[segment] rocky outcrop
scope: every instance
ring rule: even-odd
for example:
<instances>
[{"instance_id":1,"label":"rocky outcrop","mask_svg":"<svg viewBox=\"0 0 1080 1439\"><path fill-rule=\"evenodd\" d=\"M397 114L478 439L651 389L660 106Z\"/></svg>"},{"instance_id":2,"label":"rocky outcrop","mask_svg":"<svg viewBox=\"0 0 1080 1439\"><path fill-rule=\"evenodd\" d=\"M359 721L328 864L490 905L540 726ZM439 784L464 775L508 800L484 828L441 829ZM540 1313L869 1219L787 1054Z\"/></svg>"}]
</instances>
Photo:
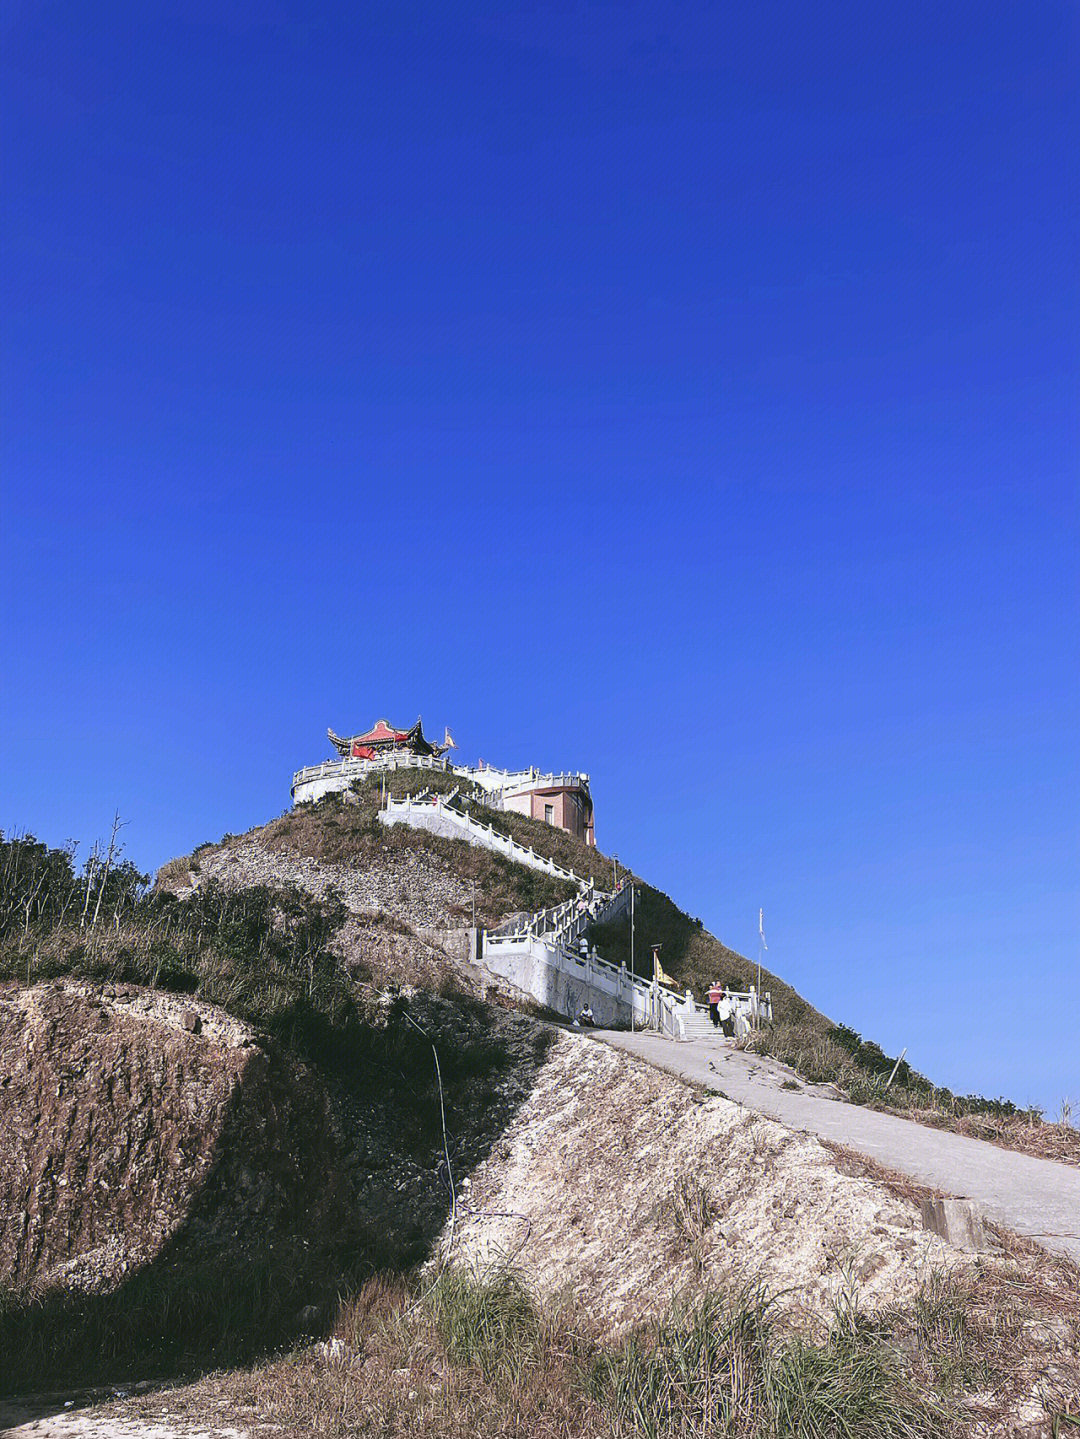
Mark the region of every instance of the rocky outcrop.
<instances>
[{"instance_id":1,"label":"rocky outcrop","mask_svg":"<svg viewBox=\"0 0 1080 1439\"><path fill-rule=\"evenodd\" d=\"M251 887L298 888L320 900L336 894L351 913L333 944L350 973L381 985L398 986L404 984L437 991L449 983L462 991L479 993L480 979L468 961L471 888L436 855L397 850L360 870L326 863L287 849L268 849L255 840L247 839L200 852L196 867L158 881L158 886L183 898L211 881L233 892Z\"/></svg>"},{"instance_id":2,"label":"rocky outcrop","mask_svg":"<svg viewBox=\"0 0 1080 1439\"><path fill-rule=\"evenodd\" d=\"M186 877L173 878L168 885L180 898L212 879L233 890L256 886L281 887L296 886L319 898L334 890L353 913L384 913L413 928L444 928L455 910L464 924L473 892L471 886L435 855L425 851L396 850L359 869L322 862L286 849L272 850L249 838L200 853Z\"/></svg>"},{"instance_id":3,"label":"rocky outcrop","mask_svg":"<svg viewBox=\"0 0 1080 1439\"><path fill-rule=\"evenodd\" d=\"M18 1289L106 1292L169 1248L187 1244L204 1257L251 1242L272 1243L275 1231L292 1231L300 1214L315 1228L336 1223L343 1196L338 1174L338 1147L327 1098L308 1073L269 1051L251 1029L214 1006L157 991L68 980L0 993L0 1284Z\"/></svg>"}]
</instances>

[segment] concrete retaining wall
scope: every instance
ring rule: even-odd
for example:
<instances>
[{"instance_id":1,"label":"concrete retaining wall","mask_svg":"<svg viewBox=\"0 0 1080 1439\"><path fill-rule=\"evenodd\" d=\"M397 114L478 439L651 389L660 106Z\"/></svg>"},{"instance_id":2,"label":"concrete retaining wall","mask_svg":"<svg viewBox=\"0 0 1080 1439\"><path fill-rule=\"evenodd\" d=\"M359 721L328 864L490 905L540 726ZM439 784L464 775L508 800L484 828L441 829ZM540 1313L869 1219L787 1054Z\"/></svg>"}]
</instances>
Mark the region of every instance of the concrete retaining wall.
<instances>
[{"instance_id":1,"label":"concrete retaining wall","mask_svg":"<svg viewBox=\"0 0 1080 1439\"><path fill-rule=\"evenodd\" d=\"M626 983L626 999L614 992L618 981L602 986L597 975L589 975L584 965L577 973L568 971L560 962L555 951L537 941L513 945L484 944L481 936L479 966L496 979L504 980L528 994L537 1002L558 1013L574 1019L586 1003L591 1005L597 1024L602 1027L627 1026L631 1023L630 984ZM637 1016L639 1024L644 1022L644 1009Z\"/></svg>"}]
</instances>

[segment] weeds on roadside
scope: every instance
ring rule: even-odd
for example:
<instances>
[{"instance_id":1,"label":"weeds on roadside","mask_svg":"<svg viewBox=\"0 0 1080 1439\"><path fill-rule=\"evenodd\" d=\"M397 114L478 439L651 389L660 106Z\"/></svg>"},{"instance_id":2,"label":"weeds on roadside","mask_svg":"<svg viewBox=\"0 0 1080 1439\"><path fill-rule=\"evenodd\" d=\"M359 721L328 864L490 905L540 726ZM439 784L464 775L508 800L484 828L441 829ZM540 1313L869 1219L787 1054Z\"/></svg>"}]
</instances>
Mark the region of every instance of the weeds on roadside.
<instances>
[{"instance_id":1,"label":"weeds on roadside","mask_svg":"<svg viewBox=\"0 0 1080 1439\"><path fill-rule=\"evenodd\" d=\"M852 1102L897 1113L934 1127L946 1128L1042 1157L1080 1165L1080 1132L1070 1123L1071 1111L1064 1113L1060 1123L1045 1122L1039 1110L1021 1108L1002 1098L990 1099L975 1095L962 1096L933 1084L904 1063L897 1068L895 1080L888 1082L896 1061L846 1027L837 1025L825 1030L811 1022L773 1024L751 1034L743 1045L748 1051L770 1055L795 1070L807 1082L835 1085Z\"/></svg>"},{"instance_id":2,"label":"weeds on roadside","mask_svg":"<svg viewBox=\"0 0 1080 1439\"><path fill-rule=\"evenodd\" d=\"M951 1293L947 1279L918 1320L909 1308L883 1319L864 1319L853 1304L837 1311L828 1334L815 1340L790 1332L764 1289L706 1294L693 1303L674 1305L663 1319L641 1325L614 1346L603 1341L600 1325L577 1321L561 1306L538 1301L511 1270L497 1270L478 1276L450 1269L422 1300L398 1279L371 1281L345 1306L337 1330L357 1357L336 1371L316 1366L302 1378L273 1366L255 1379L279 1395L288 1383L288 1405L273 1418L307 1432L317 1413L340 1416L319 1432L331 1435L389 1435L404 1439L435 1433L453 1439L502 1439L506 1436L573 1434L580 1439L955 1439L965 1432L964 1394L983 1374L976 1362L955 1372L955 1385L938 1390L926 1349L942 1341L941 1321L948 1325L950 1350L970 1343L974 1360L979 1334L965 1334L961 1295Z\"/></svg>"},{"instance_id":3,"label":"weeds on roadside","mask_svg":"<svg viewBox=\"0 0 1080 1439\"><path fill-rule=\"evenodd\" d=\"M727 1299L714 1294L631 1337L618 1350L597 1360L593 1382L611 1416L613 1435L655 1439L696 1439L699 1435L750 1436L835 1436L839 1439L937 1439L955 1433L954 1414L940 1396L921 1390L908 1363L888 1338L853 1315L839 1315L825 1341L818 1343L782 1332L764 1290L751 1290Z\"/></svg>"}]
</instances>

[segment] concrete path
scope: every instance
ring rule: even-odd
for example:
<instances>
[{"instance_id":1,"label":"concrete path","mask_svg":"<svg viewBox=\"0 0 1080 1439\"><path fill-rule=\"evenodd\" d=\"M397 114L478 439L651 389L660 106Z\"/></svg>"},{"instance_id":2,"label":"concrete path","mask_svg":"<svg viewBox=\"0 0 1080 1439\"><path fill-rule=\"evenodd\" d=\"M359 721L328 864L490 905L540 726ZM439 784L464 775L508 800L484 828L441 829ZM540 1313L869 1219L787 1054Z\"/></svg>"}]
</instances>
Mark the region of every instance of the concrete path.
<instances>
[{"instance_id":1,"label":"concrete path","mask_svg":"<svg viewBox=\"0 0 1080 1439\"><path fill-rule=\"evenodd\" d=\"M936 1129L841 1101L830 1087L809 1085L785 1066L765 1057L741 1053L717 1037L676 1043L653 1033L604 1032L596 1038L644 1059L674 1075L714 1089L733 1100L796 1129L841 1143L927 1186L977 1202L988 1218L1080 1263L1080 1168L1035 1158L975 1139Z\"/></svg>"}]
</instances>

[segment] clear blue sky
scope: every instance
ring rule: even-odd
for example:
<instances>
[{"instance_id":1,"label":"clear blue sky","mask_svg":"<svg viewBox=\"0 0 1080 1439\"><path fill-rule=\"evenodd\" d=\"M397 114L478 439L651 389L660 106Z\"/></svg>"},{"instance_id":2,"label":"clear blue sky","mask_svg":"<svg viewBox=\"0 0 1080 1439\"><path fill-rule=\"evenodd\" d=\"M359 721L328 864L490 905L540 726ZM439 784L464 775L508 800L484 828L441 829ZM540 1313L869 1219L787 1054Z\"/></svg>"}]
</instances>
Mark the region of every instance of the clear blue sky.
<instances>
[{"instance_id":1,"label":"clear blue sky","mask_svg":"<svg viewBox=\"0 0 1080 1439\"><path fill-rule=\"evenodd\" d=\"M772 965L817 1004L948 1085L1042 1102L1080 1101L1078 503L1078 13L1074 4L544 4L114 3L5 5L1 826L90 842L120 809L130 856L146 867L283 810L292 769L327 756L326 725L348 733L378 718L453 727L467 759L591 770L601 839L733 946L755 952L757 907L765 907Z\"/></svg>"}]
</instances>

